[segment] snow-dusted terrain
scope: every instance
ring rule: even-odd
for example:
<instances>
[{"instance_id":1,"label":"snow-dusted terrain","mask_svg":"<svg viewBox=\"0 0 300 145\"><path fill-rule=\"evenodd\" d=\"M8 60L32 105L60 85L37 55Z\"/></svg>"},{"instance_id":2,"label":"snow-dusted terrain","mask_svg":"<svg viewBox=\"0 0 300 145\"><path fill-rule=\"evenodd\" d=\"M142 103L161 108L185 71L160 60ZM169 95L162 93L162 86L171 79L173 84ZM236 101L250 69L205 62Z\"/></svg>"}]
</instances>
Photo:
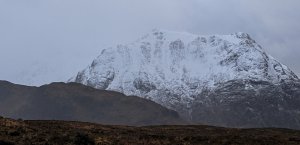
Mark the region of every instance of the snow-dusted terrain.
<instances>
[{"instance_id":1,"label":"snow-dusted terrain","mask_svg":"<svg viewBox=\"0 0 300 145\"><path fill-rule=\"evenodd\" d=\"M240 80L263 81L272 84L277 84L298 81L298 77L286 66L280 63L268 54L246 33L236 33L228 35L219 35L203 36L186 33L165 31L166 30L153 30L153 31L134 42L126 45L119 45L115 47L104 49L98 57L85 69L68 81L78 82L95 88L111 90L121 92L127 95L133 95L147 98L174 110L178 111L182 116L189 117L191 112L191 107L197 97L203 93L203 91L213 90L223 83L233 80ZM251 88L251 84L246 87Z\"/></svg>"}]
</instances>

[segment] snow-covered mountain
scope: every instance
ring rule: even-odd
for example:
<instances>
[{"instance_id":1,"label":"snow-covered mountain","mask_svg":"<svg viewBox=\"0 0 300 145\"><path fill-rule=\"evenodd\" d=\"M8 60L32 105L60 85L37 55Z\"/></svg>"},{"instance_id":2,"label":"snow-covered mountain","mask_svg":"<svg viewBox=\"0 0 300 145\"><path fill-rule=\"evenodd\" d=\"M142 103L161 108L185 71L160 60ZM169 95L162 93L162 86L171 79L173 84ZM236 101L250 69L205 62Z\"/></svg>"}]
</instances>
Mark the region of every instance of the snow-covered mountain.
<instances>
[{"instance_id":1,"label":"snow-covered mountain","mask_svg":"<svg viewBox=\"0 0 300 145\"><path fill-rule=\"evenodd\" d=\"M96 88L116 91L121 92L127 95L133 95L143 97L154 101L170 109L176 110L183 116L187 118L192 119L193 108L195 101L202 97L204 92L212 92L223 84L233 80L248 80L245 82L266 82L274 85L284 83L299 81L298 77L286 66L282 64L266 53L248 34L240 32L228 35L219 35L203 36L186 33L165 31L163 30L153 30L153 31L134 42L126 45L119 45L115 47L104 49L98 57L85 69L68 81L81 83ZM251 83L245 83L245 89L251 89Z\"/></svg>"}]
</instances>

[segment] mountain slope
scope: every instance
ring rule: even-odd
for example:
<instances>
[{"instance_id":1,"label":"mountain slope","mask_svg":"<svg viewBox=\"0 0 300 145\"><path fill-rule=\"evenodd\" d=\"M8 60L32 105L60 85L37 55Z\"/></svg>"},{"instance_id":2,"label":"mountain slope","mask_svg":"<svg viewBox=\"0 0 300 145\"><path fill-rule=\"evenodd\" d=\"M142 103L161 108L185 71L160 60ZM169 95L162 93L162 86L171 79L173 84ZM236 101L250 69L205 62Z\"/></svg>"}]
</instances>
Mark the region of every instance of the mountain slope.
<instances>
[{"instance_id":1,"label":"mountain slope","mask_svg":"<svg viewBox=\"0 0 300 145\"><path fill-rule=\"evenodd\" d=\"M205 117L211 115L217 119L218 115L211 112L202 113L202 119L194 119L194 116L200 112L199 102L213 95L205 96L205 93L210 94L215 94L214 92L219 92L218 96L215 101L221 101L224 97L233 96L231 90L217 90L229 82L243 80L246 82L268 83L270 87L274 85L281 89L284 84L294 83L299 81L298 77L286 66L282 64L269 55L246 33L237 33L229 35L222 35L200 36L192 34L157 30L153 30L152 32L132 43L104 49L98 57L85 69L68 81L81 83L99 89L114 90L125 94L138 96L152 100L170 109L176 110L180 115L189 120L204 123L208 123ZM249 93L245 96L252 97L256 97L259 102L259 96L264 96L264 94L257 95L255 91L247 91L245 87L239 91ZM229 123L224 117L222 125L230 124L237 127L244 126L248 124L237 124ZM266 86L263 90L269 94L273 94L275 101L278 91L271 92ZM251 122L255 126L269 126L270 124ZM291 112L295 120L299 120L299 115L295 111ZM284 100L290 94L283 93L279 98ZM227 92L231 92L229 96L222 96ZM258 108L258 115L264 108ZM298 99L299 94L295 94L294 98ZM257 117L263 120L268 120L268 118ZM232 99L234 103L239 99ZM235 114L233 109L230 114ZM299 89L299 86L295 86L295 89ZM297 106L294 110L300 110ZM276 114L276 110L272 113ZM242 116L242 113L237 114Z\"/></svg>"},{"instance_id":2,"label":"mountain slope","mask_svg":"<svg viewBox=\"0 0 300 145\"><path fill-rule=\"evenodd\" d=\"M18 85L3 81L0 81L0 114L5 117L40 120L72 120L79 121L94 122L106 124L141 125L166 124L179 124L184 123L179 117L177 113L174 111L169 110L149 100L143 99L139 97L130 96L126 96L120 93L109 91L99 90L79 84L73 83L66 84L64 83L53 83L49 85L45 85L40 87L30 87Z\"/></svg>"},{"instance_id":3,"label":"mountain slope","mask_svg":"<svg viewBox=\"0 0 300 145\"><path fill-rule=\"evenodd\" d=\"M216 89L205 91L194 100L192 107L191 115L193 122L203 123L220 126L233 127L272 127L289 128L300 129L300 82L287 82L278 84L274 84L264 81L242 80L233 80L220 84Z\"/></svg>"}]
</instances>

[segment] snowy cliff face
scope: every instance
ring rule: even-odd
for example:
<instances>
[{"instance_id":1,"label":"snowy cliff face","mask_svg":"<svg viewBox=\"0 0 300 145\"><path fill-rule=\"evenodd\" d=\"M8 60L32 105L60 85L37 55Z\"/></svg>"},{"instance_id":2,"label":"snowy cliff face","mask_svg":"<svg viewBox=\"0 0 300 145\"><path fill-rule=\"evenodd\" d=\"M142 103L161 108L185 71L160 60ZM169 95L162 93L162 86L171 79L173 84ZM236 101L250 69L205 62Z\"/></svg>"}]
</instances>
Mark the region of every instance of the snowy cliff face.
<instances>
[{"instance_id":1,"label":"snowy cliff face","mask_svg":"<svg viewBox=\"0 0 300 145\"><path fill-rule=\"evenodd\" d=\"M117 91L129 95L139 96L150 99L168 108L176 110L184 117L190 118L192 104L197 97L202 94L204 90L213 90L223 83L233 80L247 80L268 82L272 84L276 84L298 80L297 76L287 67L277 61L272 57L265 53L263 49L246 33L238 33L227 35L200 36L187 33L182 33L156 30L155 30L136 41L130 44L104 49L98 57L87 68L80 72L73 78L70 81L78 82L96 88Z\"/></svg>"}]
</instances>

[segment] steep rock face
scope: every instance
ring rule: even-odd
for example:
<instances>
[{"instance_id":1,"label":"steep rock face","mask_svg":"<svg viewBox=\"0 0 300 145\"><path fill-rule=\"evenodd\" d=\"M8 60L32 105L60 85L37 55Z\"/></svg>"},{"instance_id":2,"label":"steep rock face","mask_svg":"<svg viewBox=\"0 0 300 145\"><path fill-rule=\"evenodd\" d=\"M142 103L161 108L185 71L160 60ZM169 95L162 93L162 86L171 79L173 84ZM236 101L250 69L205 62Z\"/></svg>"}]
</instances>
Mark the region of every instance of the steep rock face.
<instances>
[{"instance_id":1,"label":"steep rock face","mask_svg":"<svg viewBox=\"0 0 300 145\"><path fill-rule=\"evenodd\" d=\"M101 53L87 68L80 72L74 77L70 81L81 83L99 89L113 90L129 95L140 96L154 101L166 107L177 111L186 118L192 119L191 114L196 100L205 92L211 91L219 87L220 84L233 80L246 80L267 82L273 84L292 82L299 80L297 76L287 67L277 61L272 57L265 53L263 49L246 33L237 33L229 35L223 35L201 36L191 34L157 30L153 30L152 32L132 43L127 45L121 45L111 48L103 49Z\"/></svg>"}]
</instances>

